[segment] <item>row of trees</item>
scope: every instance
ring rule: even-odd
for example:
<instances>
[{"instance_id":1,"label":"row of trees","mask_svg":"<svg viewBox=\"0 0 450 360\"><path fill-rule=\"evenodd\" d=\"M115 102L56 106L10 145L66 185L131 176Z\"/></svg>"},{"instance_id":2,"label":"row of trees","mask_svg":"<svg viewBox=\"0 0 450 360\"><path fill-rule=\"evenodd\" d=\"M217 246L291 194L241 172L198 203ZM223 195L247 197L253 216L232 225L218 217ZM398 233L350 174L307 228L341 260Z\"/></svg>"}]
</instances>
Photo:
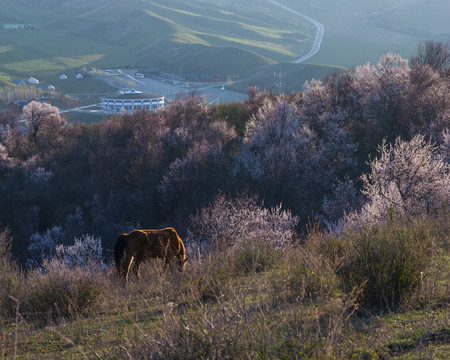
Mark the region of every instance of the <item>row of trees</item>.
<instances>
[{"instance_id":1,"label":"row of trees","mask_svg":"<svg viewBox=\"0 0 450 360\"><path fill-rule=\"evenodd\" d=\"M267 219L277 219L301 230L312 216L318 218L324 226L337 229L385 214L390 206L398 206L404 213L433 212L443 204L449 205L449 144L450 140L449 63L435 65L420 53L429 51L419 47L419 54L411 63L395 54L386 54L376 65L366 64L348 72L333 74L322 81L314 80L306 83L303 92L285 96L275 96L250 88L247 102L207 107L195 96L177 100L166 109L157 113L145 112L113 117L103 123L89 126L69 125L52 105L33 102L25 107L26 130L3 114L0 120L0 220L12 230L14 255L25 260L40 243L57 233L62 244L72 244L74 238L87 233L102 238L105 249L111 248L118 234L136 227L176 226L180 233L194 241L201 238L202 214L208 214L210 223L229 222L227 199L247 197L249 206L261 206L258 217L267 229ZM441 44L427 43L433 49L439 46L450 59L449 49ZM218 212L212 211L213 204L218 204ZM264 215L264 207L273 211ZM250 218L247 223L256 224Z\"/></svg>"}]
</instances>

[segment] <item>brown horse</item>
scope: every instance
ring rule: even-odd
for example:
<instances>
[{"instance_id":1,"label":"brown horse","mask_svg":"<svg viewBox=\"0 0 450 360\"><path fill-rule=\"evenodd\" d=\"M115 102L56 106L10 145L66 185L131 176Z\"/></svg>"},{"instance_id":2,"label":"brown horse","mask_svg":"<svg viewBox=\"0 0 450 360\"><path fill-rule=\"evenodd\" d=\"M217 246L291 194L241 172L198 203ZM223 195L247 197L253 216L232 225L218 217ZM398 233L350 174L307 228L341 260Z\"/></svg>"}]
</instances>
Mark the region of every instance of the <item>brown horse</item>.
<instances>
[{"instance_id":1,"label":"brown horse","mask_svg":"<svg viewBox=\"0 0 450 360\"><path fill-rule=\"evenodd\" d=\"M139 269L142 262L148 259L155 258L163 259L167 266L174 257L180 271L184 271L187 259L185 255L185 248L183 243L176 231L172 227L158 230L134 230L128 234L123 234L118 237L114 249L115 262L117 270L117 274L120 279L123 276L127 282L128 280L129 271L134 260L134 270L135 275L139 278Z\"/></svg>"}]
</instances>

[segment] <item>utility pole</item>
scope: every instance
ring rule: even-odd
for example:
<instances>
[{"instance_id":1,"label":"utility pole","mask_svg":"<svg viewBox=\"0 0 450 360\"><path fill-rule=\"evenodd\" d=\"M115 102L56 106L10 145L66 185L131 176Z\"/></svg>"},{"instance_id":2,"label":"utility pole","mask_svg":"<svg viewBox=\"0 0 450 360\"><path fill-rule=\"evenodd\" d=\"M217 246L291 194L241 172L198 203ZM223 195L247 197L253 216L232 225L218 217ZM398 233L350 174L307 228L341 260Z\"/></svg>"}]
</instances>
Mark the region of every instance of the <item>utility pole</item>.
<instances>
[{"instance_id":1,"label":"utility pole","mask_svg":"<svg viewBox=\"0 0 450 360\"><path fill-rule=\"evenodd\" d=\"M274 72L274 84L277 89L278 89L278 93L283 93L283 91L286 85L286 72L279 71L278 73Z\"/></svg>"}]
</instances>

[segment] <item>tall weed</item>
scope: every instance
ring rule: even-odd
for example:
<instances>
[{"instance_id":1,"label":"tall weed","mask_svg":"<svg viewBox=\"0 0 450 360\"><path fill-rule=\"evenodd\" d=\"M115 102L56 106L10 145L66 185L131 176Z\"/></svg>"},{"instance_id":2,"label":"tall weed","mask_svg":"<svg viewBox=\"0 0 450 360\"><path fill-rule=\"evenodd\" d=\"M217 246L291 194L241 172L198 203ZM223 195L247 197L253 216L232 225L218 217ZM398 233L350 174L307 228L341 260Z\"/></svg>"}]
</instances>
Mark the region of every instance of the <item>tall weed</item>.
<instances>
[{"instance_id":1,"label":"tall weed","mask_svg":"<svg viewBox=\"0 0 450 360\"><path fill-rule=\"evenodd\" d=\"M396 218L392 218L386 223L363 227L354 232L346 233L343 238L345 250L345 257L343 266L339 273L344 289L348 291L364 284L360 300L361 305L380 307L390 309L394 308L403 303L407 298L411 296L421 281L421 277L431 257L431 248L434 241L427 224L422 221L404 222Z\"/></svg>"},{"instance_id":2,"label":"tall weed","mask_svg":"<svg viewBox=\"0 0 450 360\"><path fill-rule=\"evenodd\" d=\"M12 239L11 239L8 227L0 231L0 316L13 316L16 310L17 299L19 299L24 287L24 278L15 263L11 261L11 256L10 252Z\"/></svg>"}]
</instances>

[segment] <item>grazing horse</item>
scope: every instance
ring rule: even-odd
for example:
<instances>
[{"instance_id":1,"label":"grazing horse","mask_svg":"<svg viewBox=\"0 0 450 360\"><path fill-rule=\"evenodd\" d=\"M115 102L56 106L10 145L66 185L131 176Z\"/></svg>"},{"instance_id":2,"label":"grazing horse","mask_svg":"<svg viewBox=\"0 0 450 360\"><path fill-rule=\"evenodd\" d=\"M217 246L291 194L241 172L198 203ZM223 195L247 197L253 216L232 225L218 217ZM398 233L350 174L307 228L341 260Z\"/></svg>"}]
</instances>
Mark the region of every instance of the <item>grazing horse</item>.
<instances>
[{"instance_id":1,"label":"grazing horse","mask_svg":"<svg viewBox=\"0 0 450 360\"><path fill-rule=\"evenodd\" d=\"M127 282L128 280L129 271L134 260L135 263L134 268L134 272L139 280L139 269L142 262L148 259L155 258L163 259L167 265L175 257L179 271L184 271L187 259L185 255L185 248L183 243L176 231L172 227L158 230L134 230L128 234L123 234L118 237L114 249L114 255L118 278L124 277Z\"/></svg>"}]
</instances>

